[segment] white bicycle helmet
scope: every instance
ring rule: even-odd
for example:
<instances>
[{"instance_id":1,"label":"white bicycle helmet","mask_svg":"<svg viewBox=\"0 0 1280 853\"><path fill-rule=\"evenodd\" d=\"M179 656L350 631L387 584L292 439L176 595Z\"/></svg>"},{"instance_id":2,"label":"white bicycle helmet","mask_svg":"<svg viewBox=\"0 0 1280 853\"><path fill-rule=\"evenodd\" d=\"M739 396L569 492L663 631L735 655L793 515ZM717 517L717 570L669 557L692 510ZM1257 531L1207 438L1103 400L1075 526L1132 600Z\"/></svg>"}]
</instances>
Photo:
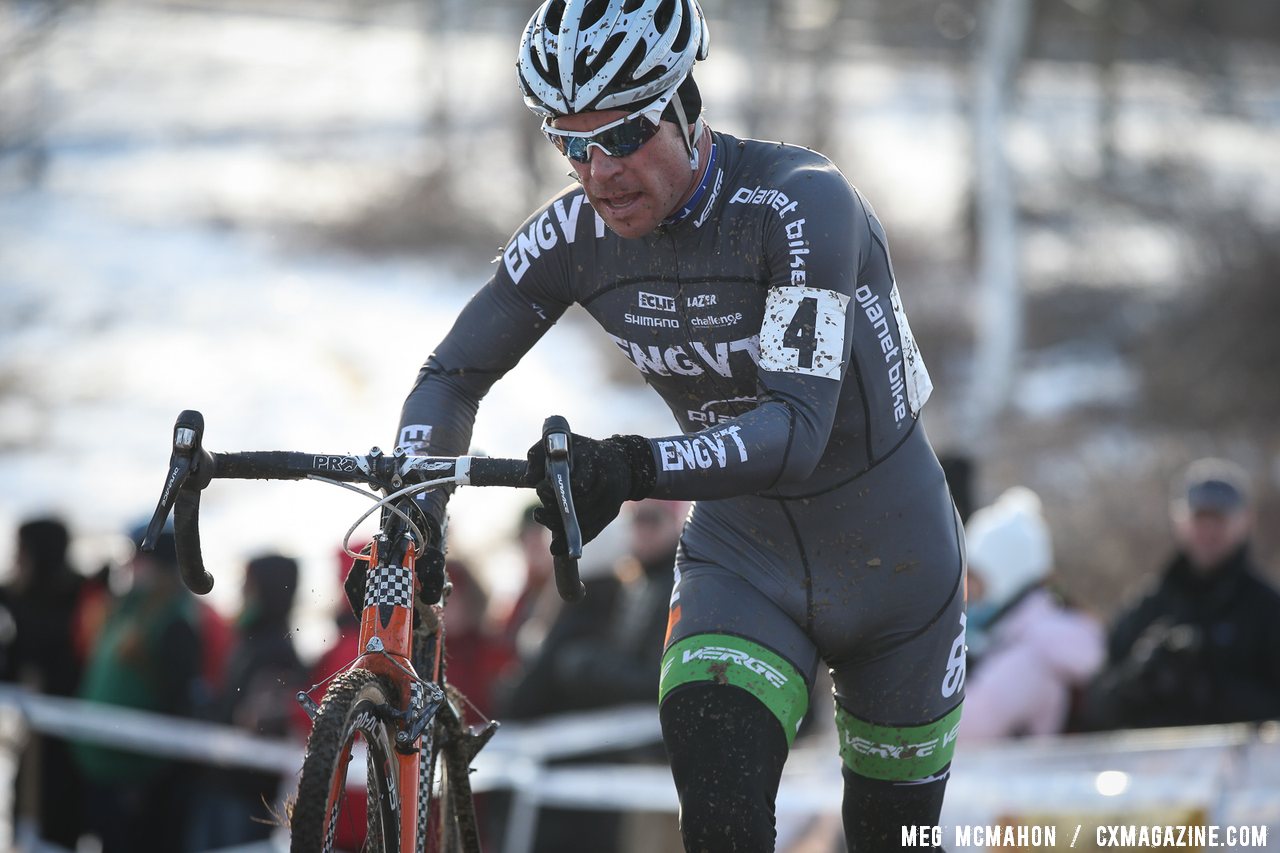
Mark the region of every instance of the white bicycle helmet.
<instances>
[{"instance_id":1,"label":"white bicycle helmet","mask_svg":"<svg viewBox=\"0 0 1280 853\"><path fill-rule=\"evenodd\" d=\"M697 60L706 59L709 46L708 28L697 0L546 0L531 18L522 37L517 64L519 82L527 107L546 118L591 111L621 108L653 101L676 90Z\"/></svg>"}]
</instances>

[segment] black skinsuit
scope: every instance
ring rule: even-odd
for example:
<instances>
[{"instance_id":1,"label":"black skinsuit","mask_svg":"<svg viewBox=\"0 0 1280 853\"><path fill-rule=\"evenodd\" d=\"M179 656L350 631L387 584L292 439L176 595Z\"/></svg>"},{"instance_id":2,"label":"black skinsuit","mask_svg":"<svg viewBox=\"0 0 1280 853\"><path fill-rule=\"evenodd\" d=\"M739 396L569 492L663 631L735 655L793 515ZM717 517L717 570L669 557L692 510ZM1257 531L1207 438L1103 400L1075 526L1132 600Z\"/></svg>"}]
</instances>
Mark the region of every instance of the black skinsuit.
<instances>
[{"instance_id":1,"label":"black skinsuit","mask_svg":"<svg viewBox=\"0 0 1280 853\"><path fill-rule=\"evenodd\" d=\"M574 302L586 308L671 409L683 432L651 440L659 477L652 497L697 500L681 542L660 694L667 738L685 811L687 845L693 799L707 800L677 754L703 709L730 684L760 701L769 748L784 755L807 705L808 689L820 660L832 669L848 783L936 789L935 804L909 808L903 819L926 824L935 821L963 699L963 535L939 465L917 417L932 387L900 304L883 230L872 209L828 160L807 149L716 134L709 166L686 216L639 239L623 239L609 231L574 185L528 219L498 258L499 267L425 365L403 411L400 441L418 453L465 454L478 401ZM767 827L752 829L751 844L772 827L772 792L765 792Z\"/></svg>"}]
</instances>

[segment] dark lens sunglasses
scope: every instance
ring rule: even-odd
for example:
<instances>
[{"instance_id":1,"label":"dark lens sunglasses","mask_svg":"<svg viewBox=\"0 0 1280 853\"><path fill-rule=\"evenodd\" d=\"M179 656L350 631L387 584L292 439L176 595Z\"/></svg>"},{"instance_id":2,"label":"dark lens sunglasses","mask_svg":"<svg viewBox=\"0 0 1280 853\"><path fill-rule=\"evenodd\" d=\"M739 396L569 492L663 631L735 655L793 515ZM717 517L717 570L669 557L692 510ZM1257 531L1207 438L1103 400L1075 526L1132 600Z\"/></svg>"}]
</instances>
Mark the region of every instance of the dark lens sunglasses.
<instances>
[{"instance_id":1,"label":"dark lens sunglasses","mask_svg":"<svg viewBox=\"0 0 1280 853\"><path fill-rule=\"evenodd\" d=\"M659 131L659 123L647 118L645 113L635 113L591 131L570 131L557 128L550 124L550 119L544 120L542 127L543 133L562 154L572 160L581 163L588 163L592 146L597 147L610 157L626 157L636 152Z\"/></svg>"}]
</instances>

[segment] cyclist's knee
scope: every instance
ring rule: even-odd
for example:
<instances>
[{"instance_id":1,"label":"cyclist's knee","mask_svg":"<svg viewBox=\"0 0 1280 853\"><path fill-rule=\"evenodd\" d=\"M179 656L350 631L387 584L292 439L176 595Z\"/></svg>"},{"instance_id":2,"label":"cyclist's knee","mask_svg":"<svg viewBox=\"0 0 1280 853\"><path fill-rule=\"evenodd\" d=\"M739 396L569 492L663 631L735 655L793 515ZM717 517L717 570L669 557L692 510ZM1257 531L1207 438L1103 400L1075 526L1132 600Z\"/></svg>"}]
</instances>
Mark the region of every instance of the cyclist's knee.
<instances>
[{"instance_id":1,"label":"cyclist's knee","mask_svg":"<svg viewBox=\"0 0 1280 853\"><path fill-rule=\"evenodd\" d=\"M734 686L751 696L777 720L789 748L808 708L809 692L804 677L795 665L769 648L743 637L700 632L683 638L669 645L663 657L658 700L663 703L673 690L697 685Z\"/></svg>"},{"instance_id":2,"label":"cyclist's knee","mask_svg":"<svg viewBox=\"0 0 1280 853\"><path fill-rule=\"evenodd\" d=\"M934 722L916 726L888 727L861 720L841 708L837 708L837 727L840 739L844 781L843 823L849 852L903 850L903 832L913 828L937 826L954 749L961 708L957 706ZM917 841L909 849L940 849L936 847L920 848Z\"/></svg>"},{"instance_id":3,"label":"cyclist's knee","mask_svg":"<svg viewBox=\"0 0 1280 853\"><path fill-rule=\"evenodd\" d=\"M686 850L710 853L771 850L775 841L774 802L788 748L787 739L776 715L752 694L736 687L712 682L684 684L664 694L660 710L664 738L681 804L681 832Z\"/></svg>"}]
</instances>

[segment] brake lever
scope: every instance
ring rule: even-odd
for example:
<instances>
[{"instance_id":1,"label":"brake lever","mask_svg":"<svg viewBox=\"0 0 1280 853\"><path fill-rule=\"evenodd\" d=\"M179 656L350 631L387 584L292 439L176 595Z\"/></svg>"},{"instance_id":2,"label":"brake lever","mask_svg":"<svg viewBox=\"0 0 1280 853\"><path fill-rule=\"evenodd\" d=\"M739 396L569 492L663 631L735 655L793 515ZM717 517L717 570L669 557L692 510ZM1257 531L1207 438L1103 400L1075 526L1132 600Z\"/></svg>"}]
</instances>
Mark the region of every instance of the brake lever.
<instances>
[{"instance_id":1,"label":"brake lever","mask_svg":"<svg viewBox=\"0 0 1280 853\"><path fill-rule=\"evenodd\" d=\"M546 456L546 473L556 498L566 536L567 555L555 557L555 576L558 592L564 601L573 602L581 600L585 594L585 587L581 582L577 561L581 557L583 544L581 530L576 516L571 489L572 447L571 432L566 419L560 416L550 416L543 423L543 439Z\"/></svg>"},{"instance_id":2,"label":"brake lever","mask_svg":"<svg viewBox=\"0 0 1280 853\"><path fill-rule=\"evenodd\" d=\"M153 552L170 512L174 511L174 535L180 574L187 587L196 594L207 594L213 586L213 577L204 569L198 529L200 492L212 479L214 460L201 446L204 423L202 413L192 410L181 411L175 424L169 470L163 490L140 547L145 552Z\"/></svg>"}]
</instances>

